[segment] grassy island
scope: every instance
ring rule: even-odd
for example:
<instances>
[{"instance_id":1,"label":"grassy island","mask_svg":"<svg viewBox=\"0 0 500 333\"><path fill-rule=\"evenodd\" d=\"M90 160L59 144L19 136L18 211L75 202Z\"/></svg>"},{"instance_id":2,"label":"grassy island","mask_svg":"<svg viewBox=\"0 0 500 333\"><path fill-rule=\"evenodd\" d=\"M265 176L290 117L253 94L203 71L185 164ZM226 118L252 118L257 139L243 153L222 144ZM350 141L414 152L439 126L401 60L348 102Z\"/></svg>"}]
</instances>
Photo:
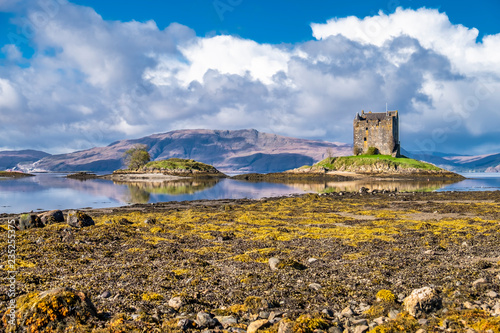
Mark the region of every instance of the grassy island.
<instances>
[{"instance_id":1,"label":"grassy island","mask_svg":"<svg viewBox=\"0 0 500 333\"><path fill-rule=\"evenodd\" d=\"M387 155L360 155L356 156L334 157L327 158L311 166L304 166L290 171L299 173L304 172L345 172L358 174L366 176L393 176L417 177L426 176L446 178L463 178L462 176L438 167L432 164L405 157L398 158Z\"/></svg>"},{"instance_id":2,"label":"grassy island","mask_svg":"<svg viewBox=\"0 0 500 333\"><path fill-rule=\"evenodd\" d=\"M30 177L35 175L27 173L19 172L1 171L0 172L0 178L4 177L5 178L17 178Z\"/></svg>"}]
</instances>

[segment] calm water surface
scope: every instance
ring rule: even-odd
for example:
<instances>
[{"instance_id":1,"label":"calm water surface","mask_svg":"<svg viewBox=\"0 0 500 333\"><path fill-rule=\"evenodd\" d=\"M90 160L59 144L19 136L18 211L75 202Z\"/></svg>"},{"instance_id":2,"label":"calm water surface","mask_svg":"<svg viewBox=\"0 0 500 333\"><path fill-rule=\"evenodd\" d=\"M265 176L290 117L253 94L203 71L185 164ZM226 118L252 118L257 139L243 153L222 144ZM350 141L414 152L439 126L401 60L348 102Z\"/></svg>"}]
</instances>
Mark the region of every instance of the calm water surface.
<instances>
[{"instance_id":1,"label":"calm water surface","mask_svg":"<svg viewBox=\"0 0 500 333\"><path fill-rule=\"evenodd\" d=\"M113 207L136 203L153 203L157 202L211 199L218 199L259 198L309 192L356 191L363 186L372 189L383 189L403 191L467 191L500 190L500 174L471 173L463 175L469 178L463 181L454 183L427 181L420 182L396 181L361 182L363 181L280 184L275 184L262 182L254 183L226 179L203 182L196 181L119 183L108 180L96 179L82 181L65 178L65 174L38 174L34 177L18 179L0 179L0 213L16 213L54 209L84 208L88 207L97 208Z\"/></svg>"}]
</instances>

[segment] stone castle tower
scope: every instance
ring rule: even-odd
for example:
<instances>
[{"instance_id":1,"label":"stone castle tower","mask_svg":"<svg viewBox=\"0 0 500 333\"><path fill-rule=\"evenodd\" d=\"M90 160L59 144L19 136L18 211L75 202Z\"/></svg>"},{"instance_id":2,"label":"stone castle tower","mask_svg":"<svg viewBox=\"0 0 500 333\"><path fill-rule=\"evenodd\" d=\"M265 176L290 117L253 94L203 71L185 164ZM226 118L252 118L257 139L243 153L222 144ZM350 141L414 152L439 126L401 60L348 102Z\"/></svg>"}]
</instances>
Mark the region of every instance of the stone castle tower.
<instances>
[{"instance_id":1,"label":"stone castle tower","mask_svg":"<svg viewBox=\"0 0 500 333\"><path fill-rule=\"evenodd\" d=\"M358 155L366 153L369 147L376 147L381 155L391 155L394 157L400 157L399 126L399 122L398 111L389 111L381 113L366 113L362 110L361 116L358 112L353 122L354 134L354 146L353 151L354 155Z\"/></svg>"}]
</instances>

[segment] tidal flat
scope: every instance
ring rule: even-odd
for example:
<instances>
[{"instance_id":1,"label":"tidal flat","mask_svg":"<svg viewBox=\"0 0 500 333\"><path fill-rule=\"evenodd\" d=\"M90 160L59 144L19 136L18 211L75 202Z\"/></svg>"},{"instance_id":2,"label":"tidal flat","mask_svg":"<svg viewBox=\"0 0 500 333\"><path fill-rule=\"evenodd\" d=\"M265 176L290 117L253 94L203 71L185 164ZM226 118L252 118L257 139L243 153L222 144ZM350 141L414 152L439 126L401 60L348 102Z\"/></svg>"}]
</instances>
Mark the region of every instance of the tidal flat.
<instances>
[{"instance_id":1,"label":"tidal flat","mask_svg":"<svg viewBox=\"0 0 500 333\"><path fill-rule=\"evenodd\" d=\"M17 332L271 332L430 332L500 332L500 191L491 192L371 193L346 193L312 194L255 200L212 200L133 205L119 208L84 210L95 222L94 226L74 228L65 223L54 223L41 228L16 231L16 325L8 324L9 281L6 266L0 272L0 308L3 330ZM408 307L411 292L426 287L433 290L432 302L415 310ZM0 240L3 262L7 263L8 246L7 221L15 215L0 215L4 232Z\"/></svg>"}]
</instances>

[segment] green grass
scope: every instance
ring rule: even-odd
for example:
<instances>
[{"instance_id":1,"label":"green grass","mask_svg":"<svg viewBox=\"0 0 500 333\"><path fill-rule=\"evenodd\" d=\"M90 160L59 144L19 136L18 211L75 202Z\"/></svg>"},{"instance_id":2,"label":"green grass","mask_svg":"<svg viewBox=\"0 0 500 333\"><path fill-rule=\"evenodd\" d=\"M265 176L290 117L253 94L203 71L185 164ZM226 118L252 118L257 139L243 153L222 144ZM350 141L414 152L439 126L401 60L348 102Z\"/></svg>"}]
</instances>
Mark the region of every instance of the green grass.
<instances>
[{"instance_id":1,"label":"green grass","mask_svg":"<svg viewBox=\"0 0 500 333\"><path fill-rule=\"evenodd\" d=\"M336 157L327 158L314 165L318 167L323 167L330 170L349 169L361 166L372 165L378 163L382 163L390 167L396 167L399 169L418 169L428 171L440 171L442 169L434 165L409 158L396 158L389 155L360 155L356 156Z\"/></svg>"},{"instance_id":2,"label":"green grass","mask_svg":"<svg viewBox=\"0 0 500 333\"><path fill-rule=\"evenodd\" d=\"M154 161L149 162L142 168L147 169L175 170L195 170L205 172L213 172L216 170L213 166L206 164L190 159L171 158L166 160Z\"/></svg>"}]
</instances>

